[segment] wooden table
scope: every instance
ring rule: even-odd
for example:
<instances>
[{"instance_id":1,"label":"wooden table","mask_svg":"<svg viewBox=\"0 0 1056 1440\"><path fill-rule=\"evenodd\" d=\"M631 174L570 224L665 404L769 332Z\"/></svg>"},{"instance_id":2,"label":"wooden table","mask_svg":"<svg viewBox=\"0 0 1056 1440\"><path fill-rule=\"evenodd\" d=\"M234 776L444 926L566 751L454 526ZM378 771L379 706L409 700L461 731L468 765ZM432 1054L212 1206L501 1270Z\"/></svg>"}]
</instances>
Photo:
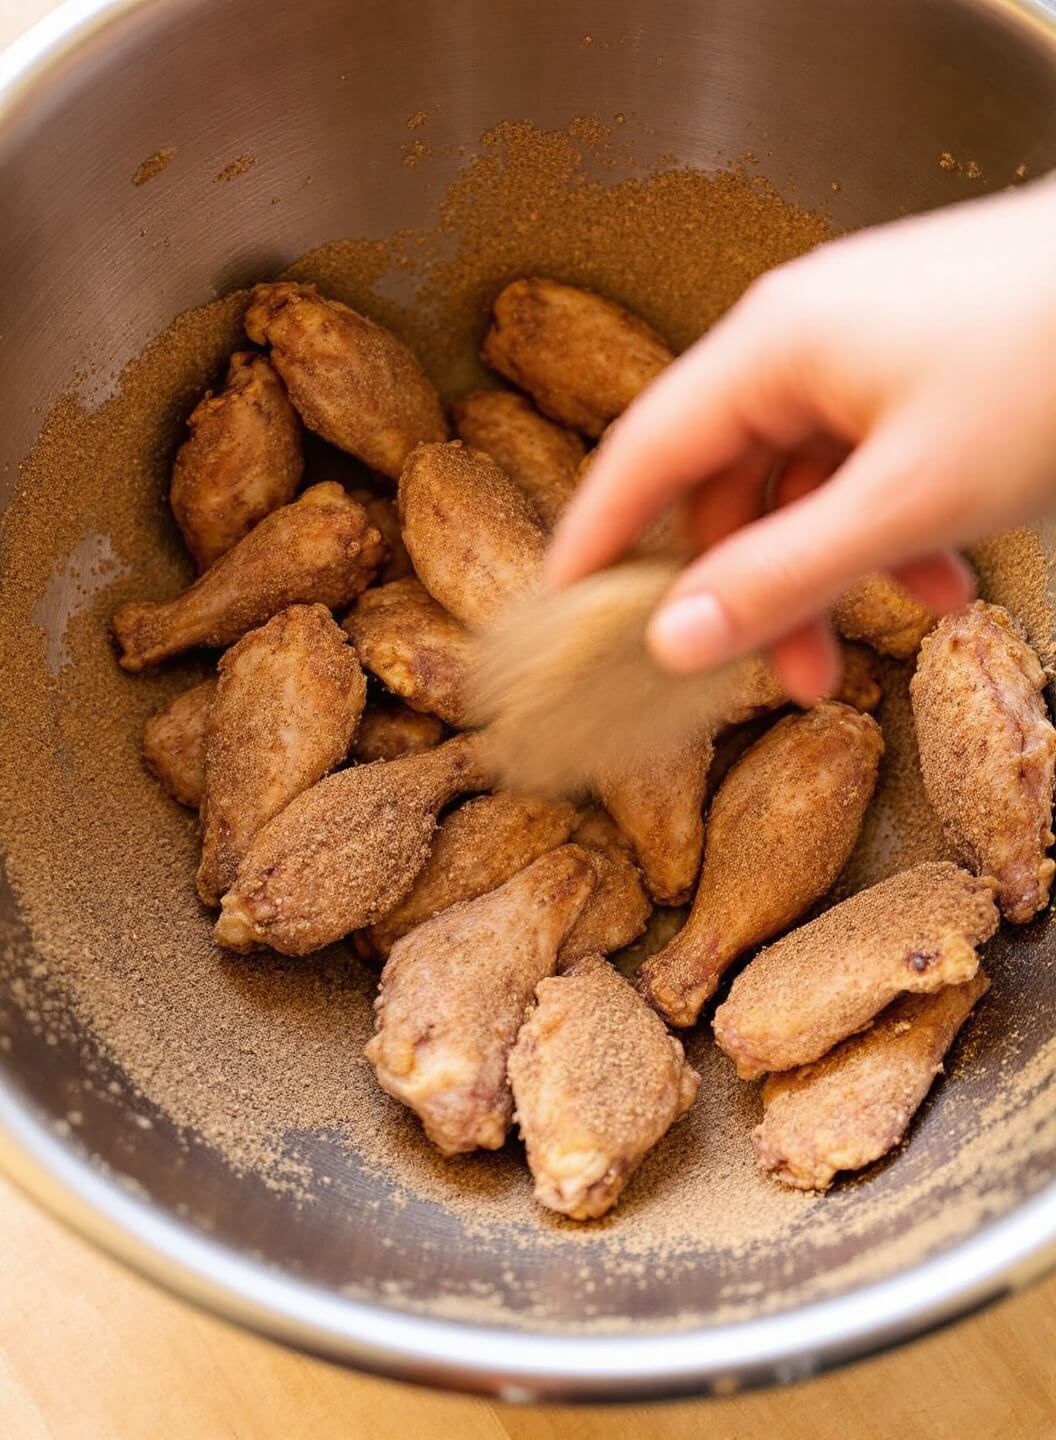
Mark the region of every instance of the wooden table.
<instances>
[{"instance_id":1,"label":"wooden table","mask_svg":"<svg viewBox=\"0 0 1056 1440\"><path fill-rule=\"evenodd\" d=\"M900 1352L795 1388L711 1402L640 1408L518 1410L488 1402L450 1398L346 1373L248 1336L163 1295L68 1235L4 1182L0 1182L0 1435L5 1440L268 1440L419 1440L695 1440L707 1434L708 1440L1051 1440L1056 1434L1056 1279L955 1329Z\"/></svg>"},{"instance_id":2,"label":"wooden table","mask_svg":"<svg viewBox=\"0 0 1056 1440\"><path fill-rule=\"evenodd\" d=\"M0 1180L0 1440L285 1440L394 1440L403 1436L494 1440L686 1440L706 1434L712 1440L1055 1440L1056 1434L1056 1278L998 1309L904 1351L799 1387L715 1402L644 1408L515 1410L488 1402L450 1398L344 1373L234 1330L163 1295L72 1238ZM52 8L53 0L0 0L0 45Z\"/></svg>"}]
</instances>

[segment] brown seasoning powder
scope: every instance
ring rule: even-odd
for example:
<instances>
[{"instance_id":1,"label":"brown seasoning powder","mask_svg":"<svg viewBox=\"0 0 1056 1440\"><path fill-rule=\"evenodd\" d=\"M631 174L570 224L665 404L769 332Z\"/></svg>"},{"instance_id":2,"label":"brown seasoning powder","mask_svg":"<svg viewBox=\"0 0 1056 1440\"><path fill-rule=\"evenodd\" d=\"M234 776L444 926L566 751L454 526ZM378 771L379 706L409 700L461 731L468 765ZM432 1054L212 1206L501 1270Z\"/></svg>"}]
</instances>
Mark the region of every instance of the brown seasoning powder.
<instances>
[{"instance_id":1,"label":"brown seasoning powder","mask_svg":"<svg viewBox=\"0 0 1056 1440\"><path fill-rule=\"evenodd\" d=\"M39 958L31 1001L45 1029L69 1034L73 1012L140 1091L184 1129L275 1184L301 1186L295 1139L325 1129L391 1184L455 1210L473 1232L514 1245L604 1247L605 1264L649 1281L712 1238L726 1258L814 1226L836 1201L789 1193L760 1175L749 1134L761 1111L755 1087L741 1084L703 1030L689 1036L688 1058L704 1077L699 1102L647 1159L618 1212L596 1226L580 1227L545 1215L532 1203L530 1178L514 1146L495 1156L443 1161L429 1148L413 1118L379 1091L361 1051L370 1031L375 974L342 945L306 962L217 951L194 891L197 826L144 771L139 753L143 722L151 711L206 671L191 661L142 678L122 674L115 662L106 622L122 600L175 593L193 573L166 507L168 470L184 417L242 339L243 292L181 316L125 370L115 396L92 413L68 397L50 413L0 532L6 553L0 641L0 823L11 883L33 932ZM524 124L504 124L488 136L445 194L435 228L379 242L339 241L305 256L290 273L375 316L409 341L448 399L481 379L476 354L491 298L512 277L537 273L595 287L638 311L679 349L703 332L760 272L826 238L824 221L786 204L759 179L670 169L608 184L589 177L627 163L598 122L576 121L567 133L541 133ZM858 888L890 869L945 852L916 771L904 666L885 665L887 696L880 716L888 746L879 798L840 890ZM1021 539L989 547L979 565L993 594L1022 614L1035 641L1052 634L1051 613L1039 611L1048 583L1042 553ZM916 1196L910 1187L883 1199L904 1216L909 1255L973 1228L988 1205L966 1190L923 1229L910 1221ZM991 1101L986 1117L996 1148L1029 1144L1023 1128L999 1137L999 1121L1045 1085L1052 1063L1041 1054ZM892 1268L902 1259L897 1238L820 1276L818 1293ZM842 1237L849 1240L875 1222L875 1201L863 1185L839 1211ZM79 574L81 591L56 643L55 574ZM413 305L380 299L374 287L392 272L406 272L416 293ZM732 1285L728 1313L745 1313L780 1299ZM980 1160L978 1145L960 1166L958 1149L944 1162L949 1184L967 1184ZM500 1300L483 1294L449 1313L486 1319ZM1028 564L1027 609L1012 600ZM18 996L28 994L22 973L6 977ZM0 969L15 969L10 946L0 954Z\"/></svg>"}]
</instances>

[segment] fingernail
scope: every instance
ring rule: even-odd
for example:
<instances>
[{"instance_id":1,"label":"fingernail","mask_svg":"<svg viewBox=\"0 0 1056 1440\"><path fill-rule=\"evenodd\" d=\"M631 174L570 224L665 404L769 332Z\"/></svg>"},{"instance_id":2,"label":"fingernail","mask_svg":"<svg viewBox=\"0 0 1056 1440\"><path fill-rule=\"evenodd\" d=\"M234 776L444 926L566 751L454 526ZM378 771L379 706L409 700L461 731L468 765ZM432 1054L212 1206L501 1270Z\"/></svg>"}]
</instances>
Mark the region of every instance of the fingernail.
<instances>
[{"instance_id":1,"label":"fingernail","mask_svg":"<svg viewBox=\"0 0 1056 1440\"><path fill-rule=\"evenodd\" d=\"M664 667L676 671L692 671L716 664L726 659L733 634L727 614L716 597L709 594L696 594L672 602L659 610L650 623L647 639L654 658Z\"/></svg>"}]
</instances>

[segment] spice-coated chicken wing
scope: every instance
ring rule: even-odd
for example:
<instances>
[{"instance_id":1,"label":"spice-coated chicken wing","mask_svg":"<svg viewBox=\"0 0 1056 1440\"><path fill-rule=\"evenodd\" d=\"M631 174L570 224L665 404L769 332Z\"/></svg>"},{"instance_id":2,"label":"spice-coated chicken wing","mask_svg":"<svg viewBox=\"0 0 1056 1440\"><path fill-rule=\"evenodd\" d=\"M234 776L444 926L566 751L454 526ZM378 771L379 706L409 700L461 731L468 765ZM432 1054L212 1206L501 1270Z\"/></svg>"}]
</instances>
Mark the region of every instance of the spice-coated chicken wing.
<instances>
[{"instance_id":1,"label":"spice-coated chicken wing","mask_svg":"<svg viewBox=\"0 0 1056 1440\"><path fill-rule=\"evenodd\" d=\"M596 777L595 787L599 799L631 842L650 894L658 904L677 905L688 901L700 869L704 832L702 812L714 746L709 734L702 733L666 754L643 758L627 767L610 769Z\"/></svg>"},{"instance_id":2,"label":"spice-coated chicken wing","mask_svg":"<svg viewBox=\"0 0 1056 1440\"><path fill-rule=\"evenodd\" d=\"M682 1046L616 970L598 955L587 955L561 974L542 979L537 987L538 1004L523 1025L509 1059L508 1067L518 1121L535 1183L535 1199L548 1208L577 1220L597 1219L613 1207L646 1154L693 1104L701 1079L686 1061Z\"/></svg>"},{"instance_id":3,"label":"spice-coated chicken wing","mask_svg":"<svg viewBox=\"0 0 1056 1440\"><path fill-rule=\"evenodd\" d=\"M555 970L559 948L594 886L594 872L587 856L576 846L563 846L539 858L499 888L475 900L449 908L396 943L384 969L376 1002L376 1033L365 1052L383 1089L419 1114L427 1135L446 1156L503 1145L514 1107L507 1077L507 1060L539 981Z\"/></svg>"},{"instance_id":4,"label":"spice-coated chicken wing","mask_svg":"<svg viewBox=\"0 0 1056 1440\"><path fill-rule=\"evenodd\" d=\"M186 420L191 433L177 453L173 468L170 497L173 513L200 572L237 544L261 518L293 500L302 478L303 464L300 424L279 377L267 359L249 352L237 352L231 357L224 389L218 395L208 391Z\"/></svg>"},{"instance_id":5,"label":"spice-coated chicken wing","mask_svg":"<svg viewBox=\"0 0 1056 1440\"><path fill-rule=\"evenodd\" d=\"M362 716L354 738L351 754L358 763L365 764L380 760L390 761L425 752L440 744L447 734L445 725L434 716L419 713L406 706L395 704L370 704Z\"/></svg>"},{"instance_id":6,"label":"spice-coated chicken wing","mask_svg":"<svg viewBox=\"0 0 1056 1440\"><path fill-rule=\"evenodd\" d=\"M382 585L413 575L413 567L403 542L399 519L394 498L378 495L366 488L353 488L348 491L350 497L362 505L373 525L377 528L385 543L386 557L377 577L377 584Z\"/></svg>"},{"instance_id":7,"label":"spice-coated chicken wing","mask_svg":"<svg viewBox=\"0 0 1056 1440\"><path fill-rule=\"evenodd\" d=\"M832 619L837 632L849 640L863 641L879 652L900 659L909 659L916 653L924 636L935 623L936 617L894 580L884 574L875 574L866 577L842 595L833 606Z\"/></svg>"},{"instance_id":8,"label":"spice-coated chicken wing","mask_svg":"<svg viewBox=\"0 0 1056 1440\"><path fill-rule=\"evenodd\" d=\"M838 1172L863 1169L899 1143L942 1067L942 1061L975 1004L990 984L982 969L965 984L947 986L932 995L906 995L889 1006L866 1032L846 1039L825 1057L801 1069L769 1076L763 1087L764 1118L752 1134L759 1165L785 1184L800 1189L826 1190Z\"/></svg>"},{"instance_id":9,"label":"spice-coated chicken wing","mask_svg":"<svg viewBox=\"0 0 1056 1440\"><path fill-rule=\"evenodd\" d=\"M381 920L371 927L368 935L374 950L385 957L403 935L456 903L474 899L497 888L543 854L567 842L577 819L576 809L567 802L548 803L528 797L500 793L473 798L447 816L437 832L429 857L408 894Z\"/></svg>"},{"instance_id":10,"label":"spice-coated chicken wing","mask_svg":"<svg viewBox=\"0 0 1056 1440\"><path fill-rule=\"evenodd\" d=\"M675 357L651 327L623 307L590 291L540 278L526 278L508 284L494 302L493 321L483 344L483 360L516 386L530 394L542 413L595 439Z\"/></svg>"},{"instance_id":11,"label":"spice-coated chicken wing","mask_svg":"<svg viewBox=\"0 0 1056 1440\"><path fill-rule=\"evenodd\" d=\"M321 603L332 609L349 604L370 582L382 560L384 548L381 536L362 510L336 483L324 483L307 489L298 500L269 514L179 597L168 602L135 602L123 605L113 617L113 630L121 651L120 663L125 670L138 671L196 646L225 647L291 604Z\"/></svg>"},{"instance_id":12,"label":"spice-coated chicken wing","mask_svg":"<svg viewBox=\"0 0 1056 1440\"><path fill-rule=\"evenodd\" d=\"M465 627L432 598L418 580L410 577L368 590L343 622L363 666L414 709L435 716L458 728L467 721L466 687L471 653L471 637Z\"/></svg>"},{"instance_id":13,"label":"spice-coated chicken wing","mask_svg":"<svg viewBox=\"0 0 1056 1440\"><path fill-rule=\"evenodd\" d=\"M216 690L216 680L211 678L179 694L162 709L150 717L144 729L143 754L145 764L169 794L180 803L194 810L199 808L204 790L205 734L208 711Z\"/></svg>"},{"instance_id":14,"label":"spice-coated chicken wing","mask_svg":"<svg viewBox=\"0 0 1056 1440\"><path fill-rule=\"evenodd\" d=\"M965 862L977 873L993 876L998 884L998 902L1005 917L1016 923L1025 923L1047 904L1056 864L1047 853L1054 840L1052 825L1056 732L1048 717L1043 694L1046 678L1039 661L1006 609L979 601L960 614L947 616L924 642L911 688L922 774L928 797Z\"/></svg>"},{"instance_id":15,"label":"spice-coated chicken wing","mask_svg":"<svg viewBox=\"0 0 1056 1440\"><path fill-rule=\"evenodd\" d=\"M379 920L407 893L428 857L439 811L457 794L486 788L490 778L485 743L479 735L462 735L420 755L348 769L327 777L293 800L253 839L233 888L224 896L215 936L227 948L248 950L262 943L290 956L309 953Z\"/></svg>"},{"instance_id":16,"label":"spice-coated chicken wing","mask_svg":"<svg viewBox=\"0 0 1056 1440\"><path fill-rule=\"evenodd\" d=\"M841 1040L867 1026L881 1010L902 993L932 993L948 985L964 985L975 976L979 963L976 947L994 934L999 922L991 881L976 878L949 862L925 862L856 894L760 952L733 983L728 1000L714 1013L714 1035L721 1048L736 1061L738 1073L748 1080L766 1072L791 1069L817 1060Z\"/></svg>"},{"instance_id":17,"label":"spice-coated chicken wing","mask_svg":"<svg viewBox=\"0 0 1056 1440\"><path fill-rule=\"evenodd\" d=\"M840 645L841 667L840 680L831 698L843 702L862 712L873 714L878 708L884 696L876 657L872 651L861 645L847 643Z\"/></svg>"},{"instance_id":18,"label":"spice-coated chicken wing","mask_svg":"<svg viewBox=\"0 0 1056 1440\"><path fill-rule=\"evenodd\" d=\"M690 917L681 931L642 966L638 977L648 999L672 1025L694 1025L704 1003L713 995L723 974L741 953L783 931L829 890L851 853L875 787L883 743L878 725L869 717L836 702L823 702L812 710L780 720L736 762L717 791L706 822L704 865Z\"/></svg>"},{"instance_id":19,"label":"spice-coated chicken wing","mask_svg":"<svg viewBox=\"0 0 1056 1440\"><path fill-rule=\"evenodd\" d=\"M202 852L197 881L199 896L206 905L215 906L233 883L254 835L296 796L310 788L345 757L364 706L367 681L346 636L325 606L291 606L246 635L220 659L217 690L209 711L206 731L205 786L201 812Z\"/></svg>"},{"instance_id":20,"label":"spice-coated chicken wing","mask_svg":"<svg viewBox=\"0 0 1056 1440\"><path fill-rule=\"evenodd\" d=\"M478 390L463 397L452 408L457 435L468 445L489 455L528 496L547 530L555 527L579 481L579 467L587 452L579 435L542 417L525 397L506 391Z\"/></svg>"},{"instance_id":21,"label":"spice-coated chicken wing","mask_svg":"<svg viewBox=\"0 0 1056 1440\"><path fill-rule=\"evenodd\" d=\"M289 282L257 285L245 316L246 333L255 343L271 345L270 357L304 423L322 437L395 481L408 455L417 443L446 440L447 428L437 392L410 349L387 330L343 304L320 295L314 285Z\"/></svg>"},{"instance_id":22,"label":"spice-coated chicken wing","mask_svg":"<svg viewBox=\"0 0 1056 1440\"><path fill-rule=\"evenodd\" d=\"M517 485L487 455L456 442L445 445L422 445L412 453L400 477L398 498L404 542L421 583L448 612L471 627L485 628L494 624L511 601L535 591L540 580L547 535L531 503Z\"/></svg>"},{"instance_id":23,"label":"spice-coated chicken wing","mask_svg":"<svg viewBox=\"0 0 1056 1440\"><path fill-rule=\"evenodd\" d=\"M607 813L591 806L583 813L571 835L572 843L582 846L590 855L596 878L595 889L562 947L560 960L563 967L579 957L590 954L609 955L634 942L645 930L653 908L639 869L634 860L631 843Z\"/></svg>"}]
</instances>

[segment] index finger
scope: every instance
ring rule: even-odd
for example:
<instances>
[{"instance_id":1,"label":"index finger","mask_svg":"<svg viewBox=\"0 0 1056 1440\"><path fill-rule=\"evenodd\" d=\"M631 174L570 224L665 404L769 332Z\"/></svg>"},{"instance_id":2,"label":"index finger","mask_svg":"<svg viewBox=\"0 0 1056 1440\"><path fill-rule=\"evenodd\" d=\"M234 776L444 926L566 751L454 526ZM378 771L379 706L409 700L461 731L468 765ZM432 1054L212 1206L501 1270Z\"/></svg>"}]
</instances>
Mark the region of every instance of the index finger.
<instances>
[{"instance_id":1,"label":"index finger","mask_svg":"<svg viewBox=\"0 0 1056 1440\"><path fill-rule=\"evenodd\" d=\"M735 465L760 443L792 446L810 430L803 398L788 381L798 368L790 362L789 346L798 344L798 331L782 343L760 323L759 305L741 303L717 326L658 377L611 428L552 539L545 574L550 587L563 588L624 554L648 524L685 493Z\"/></svg>"}]
</instances>

